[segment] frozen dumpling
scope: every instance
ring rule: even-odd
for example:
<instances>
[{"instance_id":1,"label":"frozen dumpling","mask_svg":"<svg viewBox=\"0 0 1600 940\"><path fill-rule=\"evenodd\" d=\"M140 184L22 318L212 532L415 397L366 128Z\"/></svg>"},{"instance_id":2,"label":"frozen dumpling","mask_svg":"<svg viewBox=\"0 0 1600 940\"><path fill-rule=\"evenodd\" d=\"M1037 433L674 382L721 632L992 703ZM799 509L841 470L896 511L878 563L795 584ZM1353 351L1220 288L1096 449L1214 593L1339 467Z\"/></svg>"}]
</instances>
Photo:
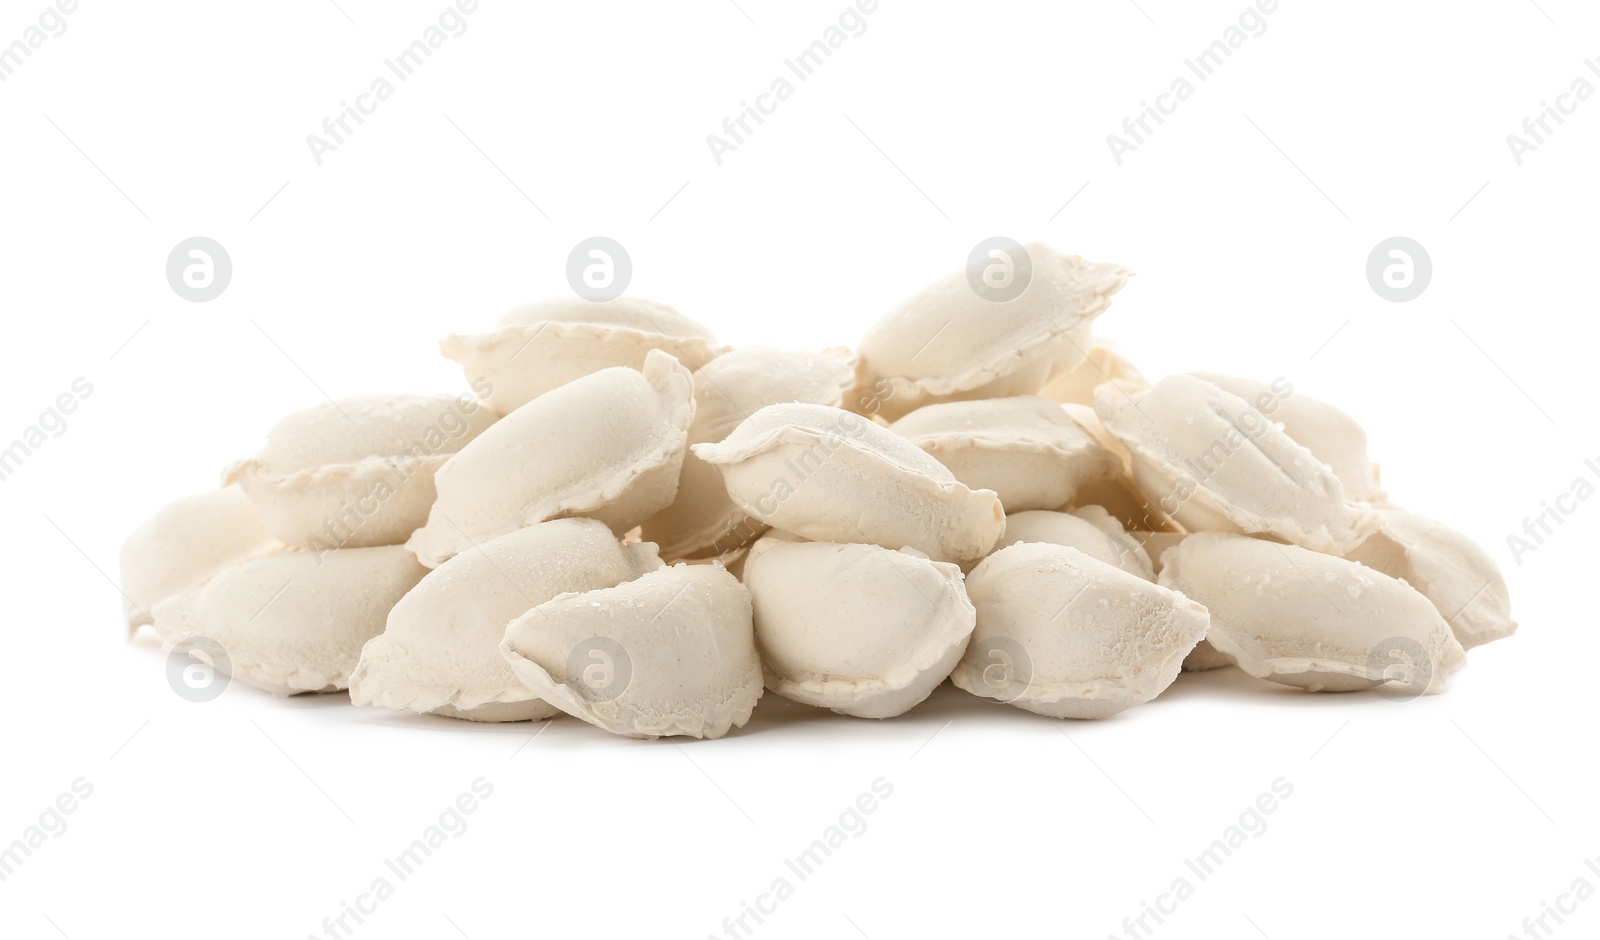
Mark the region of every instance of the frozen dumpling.
<instances>
[{"instance_id":1,"label":"frozen dumpling","mask_svg":"<svg viewBox=\"0 0 1600 940\"><path fill-rule=\"evenodd\" d=\"M617 585L661 566L654 544L622 545L603 523L583 518L540 523L484 542L438 566L393 608L383 633L367 644L350 682L353 703L481 720L523 720L550 717L556 711L522 686L498 651L508 623L557 595Z\"/></svg>"},{"instance_id":2,"label":"frozen dumpling","mask_svg":"<svg viewBox=\"0 0 1600 940\"><path fill-rule=\"evenodd\" d=\"M920 408L891 424L890 428L932 456L971 489L996 491L1007 513L1057 509L1070 503L1085 485L1114 479L1122 468L1117 457L1094 440L1093 436L1065 413L1059 404L1038 396L1013 397L934 404Z\"/></svg>"},{"instance_id":3,"label":"frozen dumpling","mask_svg":"<svg viewBox=\"0 0 1600 940\"><path fill-rule=\"evenodd\" d=\"M615 587L561 595L527 612L508 626L501 649L508 664L530 692L572 716L619 735L642 738L669 736L716 738L747 722L762 691L761 671L754 641L750 597L740 582L719 565L681 565L660 569Z\"/></svg>"},{"instance_id":4,"label":"frozen dumpling","mask_svg":"<svg viewBox=\"0 0 1600 940\"><path fill-rule=\"evenodd\" d=\"M876 545L800 542L765 537L754 544L744 566L744 580L753 600L756 636L769 690L792 700L859 717L884 718L899 716L927 698L948 676L966 648L977 618L956 565L934 562L911 550L893 551Z\"/></svg>"},{"instance_id":5,"label":"frozen dumpling","mask_svg":"<svg viewBox=\"0 0 1600 940\"><path fill-rule=\"evenodd\" d=\"M1314 691L1347 691L1377 687L1392 679L1415 685L1418 692L1442 690L1445 675L1465 663L1465 652L1431 602L1408 585L1358 563L1293 546L1237 535L1199 532L1165 553L1159 582L1204 603L1211 612L1210 644L1253 676Z\"/></svg>"},{"instance_id":6,"label":"frozen dumpling","mask_svg":"<svg viewBox=\"0 0 1600 940\"><path fill-rule=\"evenodd\" d=\"M1347 501L1341 482L1330 468L1266 417L1254 405L1202 379L1182 374L1163 378L1147 392L1126 398L1102 385L1096 410L1106 429L1128 448L1135 483L1154 507L1189 531L1213 531L1268 535L1317 551L1337 552L1355 547L1371 532L1376 520L1369 508Z\"/></svg>"},{"instance_id":7,"label":"frozen dumpling","mask_svg":"<svg viewBox=\"0 0 1600 940\"><path fill-rule=\"evenodd\" d=\"M539 522L562 517L590 517L605 522L620 536L670 504L675 496L694 407L691 373L665 352L650 351L642 372L629 368L611 368L578 379L512 412L445 464L437 474L439 494L425 525L406 543L430 568L473 545Z\"/></svg>"},{"instance_id":8,"label":"frozen dumpling","mask_svg":"<svg viewBox=\"0 0 1600 940\"><path fill-rule=\"evenodd\" d=\"M650 350L659 350L672 355L693 371L715 358L721 350L709 329L665 304L627 297L601 302L572 297L548 300L513 308L502 317L494 333L475 335L451 335L440 342L442 354L460 363L467 378L474 388L482 388L485 405L502 416L551 390L611 366L641 369Z\"/></svg>"},{"instance_id":9,"label":"frozen dumpling","mask_svg":"<svg viewBox=\"0 0 1600 940\"><path fill-rule=\"evenodd\" d=\"M154 626L166 650L193 638L205 638L220 646L230 661L230 675L278 695L341 690L355 667L364 644L382 632L391 608L428 573L402 546L387 546L334 551L324 554L284 551L225 569L204 584L155 605Z\"/></svg>"},{"instance_id":10,"label":"frozen dumpling","mask_svg":"<svg viewBox=\"0 0 1600 940\"><path fill-rule=\"evenodd\" d=\"M719 442L755 412L773 403L800 402L839 407L854 380L856 361L852 354L832 351L822 353L794 352L756 346L732 350L700 368L694 375L696 409L688 437L689 445ZM643 524L642 538L659 543L666 559L694 558L721 555L744 546L759 536L766 525L750 518L728 494L720 472L691 451L685 457L675 501Z\"/></svg>"},{"instance_id":11,"label":"frozen dumpling","mask_svg":"<svg viewBox=\"0 0 1600 940\"><path fill-rule=\"evenodd\" d=\"M267 531L257 508L238 486L231 486L181 499L163 507L136 529L123 544L120 554L121 585L126 619L131 630L152 622L151 613L158 602L202 584L225 568L281 550L284 546Z\"/></svg>"},{"instance_id":12,"label":"frozen dumpling","mask_svg":"<svg viewBox=\"0 0 1600 940\"><path fill-rule=\"evenodd\" d=\"M1004 529L1004 514L995 492L968 488L940 463L897 434L856 414L819 405L782 404L761 409L720 443L695 445L694 453L720 470L730 495L747 514L767 524L815 541L864 542L891 548L911 547L938 561L969 561L986 555Z\"/></svg>"},{"instance_id":13,"label":"frozen dumpling","mask_svg":"<svg viewBox=\"0 0 1600 940\"><path fill-rule=\"evenodd\" d=\"M1101 314L1132 273L1119 266L1062 254L1037 241L1024 247L1027 259L1009 259L1012 264L1032 268L1027 285L1019 295L1003 302L980 295L963 269L928 286L882 317L861 340L862 375L853 407L892 420L929 403L1038 393L1052 377L1078 366L1084 354L1067 339L1070 332Z\"/></svg>"},{"instance_id":14,"label":"frozen dumpling","mask_svg":"<svg viewBox=\"0 0 1600 940\"><path fill-rule=\"evenodd\" d=\"M496 416L473 401L444 395L367 395L322 404L287 416L270 431L265 447L257 456L234 464L225 473L225 484L238 483L258 508L271 534L289 545L321 552L344 548L402 544L425 520L435 497L434 473L455 453L492 425Z\"/></svg>"},{"instance_id":15,"label":"frozen dumpling","mask_svg":"<svg viewBox=\"0 0 1600 940\"><path fill-rule=\"evenodd\" d=\"M977 610L977 629L951 680L961 689L1053 718L1103 719L1155 698L1175 680L1185 656L1207 632L1207 609L1184 595L1092 558L1075 548L1043 543L1018 543L990 555L967 579L967 591Z\"/></svg>"}]
</instances>

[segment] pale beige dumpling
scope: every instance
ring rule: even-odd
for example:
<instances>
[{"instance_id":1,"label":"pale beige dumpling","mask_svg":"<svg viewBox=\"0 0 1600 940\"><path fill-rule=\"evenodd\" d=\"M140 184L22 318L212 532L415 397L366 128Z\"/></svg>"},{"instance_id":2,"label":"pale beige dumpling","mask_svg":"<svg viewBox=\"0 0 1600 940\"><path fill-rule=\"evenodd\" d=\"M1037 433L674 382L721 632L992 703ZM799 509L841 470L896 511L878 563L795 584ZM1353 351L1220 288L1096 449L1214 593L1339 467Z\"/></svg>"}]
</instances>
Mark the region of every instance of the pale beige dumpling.
<instances>
[{"instance_id":1,"label":"pale beige dumpling","mask_svg":"<svg viewBox=\"0 0 1600 940\"><path fill-rule=\"evenodd\" d=\"M152 622L151 613L159 602L202 584L225 568L281 550L284 546L267 531L255 506L239 487L232 486L180 499L158 510L126 539L120 550L120 572L124 611L130 632Z\"/></svg>"},{"instance_id":2,"label":"pale beige dumpling","mask_svg":"<svg viewBox=\"0 0 1600 940\"><path fill-rule=\"evenodd\" d=\"M1020 543L997 551L967 576L967 592L977 610L977 627L966 653L952 674L952 682L966 691L1053 718L1100 719L1154 699L1174 681L1185 656L1207 632L1207 609L1183 595L1097 560L1074 548L1046 543Z\"/></svg>"},{"instance_id":3,"label":"pale beige dumpling","mask_svg":"<svg viewBox=\"0 0 1600 940\"><path fill-rule=\"evenodd\" d=\"M1128 448L1135 484L1155 508L1188 530L1270 535L1316 551L1337 552L1355 547L1372 531L1376 519L1369 508L1348 501L1338 476L1309 450L1296 442L1250 403L1199 378L1183 374L1165 377L1146 392L1127 398L1104 386L1099 390L1098 413L1106 429Z\"/></svg>"},{"instance_id":4,"label":"pale beige dumpling","mask_svg":"<svg viewBox=\"0 0 1600 940\"><path fill-rule=\"evenodd\" d=\"M1060 405L1038 395L933 404L920 408L892 423L890 428L935 458L971 489L996 491L1006 511L1053 510L1068 504L1085 485L1113 479L1121 469L1120 461L1063 411Z\"/></svg>"},{"instance_id":5,"label":"pale beige dumpling","mask_svg":"<svg viewBox=\"0 0 1600 940\"><path fill-rule=\"evenodd\" d=\"M1466 650L1514 634L1518 625L1511 615L1509 593L1504 577L1492 557L1467 536L1437 521L1399 510L1381 510L1378 531L1345 557L1405 582L1428 598L1450 625L1455 636Z\"/></svg>"},{"instance_id":6,"label":"pale beige dumpling","mask_svg":"<svg viewBox=\"0 0 1600 940\"><path fill-rule=\"evenodd\" d=\"M641 369L651 349L669 353L694 371L722 352L710 330L665 304L625 297L599 303L575 297L548 300L511 309L501 318L494 333L449 336L440 342L443 355L460 363L469 382L483 391L484 404L502 416L551 390L611 366Z\"/></svg>"},{"instance_id":7,"label":"pale beige dumpling","mask_svg":"<svg viewBox=\"0 0 1600 940\"><path fill-rule=\"evenodd\" d=\"M911 550L894 551L874 545L790 541L763 537L751 549L742 575L753 600L755 629L768 689L786 698L852 716L878 719L899 716L923 701L947 678L966 648L977 615L966 595L961 572L955 565L935 562Z\"/></svg>"},{"instance_id":8,"label":"pale beige dumpling","mask_svg":"<svg viewBox=\"0 0 1600 940\"><path fill-rule=\"evenodd\" d=\"M1075 367L1058 375L1047 384L1039 394L1058 402L1093 406L1095 391L1102 384L1111 383L1118 392L1127 395L1148 390L1151 383L1127 358L1116 344L1097 335L1088 327L1081 327L1072 334L1072 341L1082 353L1083 359Z\"/></svg>"},{"instance_id":9,"label":"pale beige dumpling","mask_svg":"<svg viewBox=\"0 0 1600 940\"><path fill-rule=\"evenodd\" d=\"M1176 546L1187 537L1187 533L1152 531L1132 531L1128 534L1141 545L1151 562L1154 575L1159 576L1163 568L1162 558L1165 552Z\"/></svg>"},{"instance_id":10,"label":"pale beige dumpling","mask_svg":"<svg viewBox=\"0 0 1600 940\"><path fill-rule=\"evenodd\" d=\"M745 513L769 525L818 541L873 543L889 548L911 547L938 561L968 561L985 556L1003 531L1005 514L994 491L974 490L959 482L947 468L899 435L854 413L818 405L782 404L760 409L721 443L695 445L694 453L720 470L729 494Z\"/></svg>"},{"instance_id":11,"label":"pale beige dumpling","mask_svg":"<svg viewBox=\"0 0 1600 940\"><path fill-rule=\"evenodd\" d=\"M526 689L564 712L612 733L639 738L670 736L717 738L746 723L762 693L761 669L754 641L750 595L741 583L719 565L681 565L661 569L615 587L562 595L527 612L507 627L500 651Z\"/></svg>"},{"instance_id":12,"label":"pale beige dumpling","mask_svg":"<svg viewBox=\"0 0 1600 940\"><path fill-rule=\"evenodd\" d=\"M688 435L689 445L720 442L748 417L767 405L798 401L839 408L855 379L856 358L847 352L829 351L819 354L754 346L732 350L698 369L694 375L696 410ZM724 554L752 542L767 527L744 513L728 494L720 472L690 451L685 457L675 501L668 507L644 523L642 538L659 543L664 559L709 557Z\"/></svg>"},{"instance_id":13,"label":"pale beige dumpling","mask_svg":"<svg viewBox=\"0 0 1600 940\"><path fill-rule=\"evenodd\" d=\"M1165 553L1159 582L1204 603L1212 614L1208 642L1251 675L1312 691L1349 691L1376 687L1394 678L1430 692L1442 689L1445 675L1465 663L1465 652L1432 602L1408 585L1358 563L1293 546L1232 534L1199 532Z\"/></svg>"},{"instance_id":14,"label":"pale beige dumpling","mask_svg":"<svg viewBox=\"0 0 1600 940\"><path fill-rule=\"evenodd\" d=\"M1376 466L1368 457L1366 432L1352 417L1336 407L1301 394L1285 379L1279 378L1271 383L1205 372L1189 373L1243 399L1281 427L1285 434L1310 451L1330 468L1343 484L1346 499L1359 502L1382 503L1386 498Z\"/></svg>"},{"instance_id":15,"label":"pale beige dumpling","mask_svg":"<svg viewBox=\"0 0 1600 940\"><path fill-rule=\"evenodd\" d=\"M1102 507L1088 506L1067 512L1045 511L1028 511L1007 515L1005 532L997 546L997 550L1020 542L1042 542L1076 548L1093 558L1114 566L1149 581L1155 580L1151 559L1139 541Z\"/></svg>"},{"instance_id":16,"label":"pale beige dumpling","mask_svg":"<svg viewBox=\"0 0 1600 940\"><path fill-rule=\"evenodd\" d=\"M1084 354L1068 340L1068 333L1102 313L1132 273L1120 266L1062 254L1037 241L1025 246L1032 268L1031 279L1021 295L1004 303L983 298L973 287L964 269L925 287L878 321L859 343L863 371L852 408L893 420L929 403L1038 393L1054 376L1078 366Z\"/></svg>"},{"instance_id":17,"label":"pale beige dumpling","mask_svg":"<svg viewBox=\"0 0 1600 940\"><path fill-rule=\"evenodd\" d=\"M473 400L442 395L367 395L329 402L287 416L269 432L267 443L258 456L233 464L225 473L224 484L238 484L254 502L271 534L289 545L319 552L345 548L402 544L425 521L436 494L434 474L448 459L493 424L496 416Z\"/></svg>"},{"instance_id":18,"label":"pale beige dumpling","mask_svg":"<svg viewBox=\"0 0 1600 940\"><path fill-rule=\"evenodd\" d=\"M621 544L603 523L585 519L565 519L534 525L489 541L438 566L393 608L383 633L368 643L350 680L353 703L487 721L543 719L557 712L521 684L498 649L510 622L536 606L565 593L614 586L661 567L654 544Z\"/></svg>"},{"instance_id":19,"label":"pale beige dumpling","mask_svg":"<svg viewBox=\"0 0 1600 940\"><path fill-rule=\"evenodd\" d=\"M341 550L322 555L287 550L222 570L206 583L155 605L154 628L168 651L187 639L204 638L220 646L229 659L231 676L278 695L343 690L365 643L382 632L389 612L427 573L403 547L390 546Z\"/></svg>"},{"instance_id":20,"label":"pale beige dumpling","mask_svg":"<svg viewBox=\"0 0 1600 940\"><path fill-rule=\"evenodd\" d=\"M407 543L425 566L433 567L476 544L539 522L562 517L589 517L606 522L620 537L673 502L694 410L692 374L668 354L652 350L640 370L614 367L577 379L512 412L448 461L437 473L438 497L424 526Z\"/></svg>"},{"instance_id":21,"label":"pale beige dumpling","mask_svg":"<svg viewBox=\"0 0 1600 940\"><path fill-rule=\"evenodd\" d=\"M1164 566L1163 555L1187 537L1186 533L1140 531L1129 533L1144 549L1151 561L1154 574L1159 576ZM1232 660L1218 651L1207 640L1202 639L1183 661L1182 670L1188 672L1210 671L1233 665Z\"/></svg>"},{"instance_id":22,"label":"pale beige dumpling","mask_svg":"<svg viewBox=\"0 0 1600 940\"><path fill-rule=\"evenodd\" d=\"M1151 505L1133 481L1131 456L1124 445L1105 429L1093 407L1072 403L1061 405L1063 411L1118 460L1118 471L1113 477L1081 486L1073 502L1076 506L1100 505L1130 531L1172 531L1175 527L1171 520Z\"/></svg>"}]
</instances>

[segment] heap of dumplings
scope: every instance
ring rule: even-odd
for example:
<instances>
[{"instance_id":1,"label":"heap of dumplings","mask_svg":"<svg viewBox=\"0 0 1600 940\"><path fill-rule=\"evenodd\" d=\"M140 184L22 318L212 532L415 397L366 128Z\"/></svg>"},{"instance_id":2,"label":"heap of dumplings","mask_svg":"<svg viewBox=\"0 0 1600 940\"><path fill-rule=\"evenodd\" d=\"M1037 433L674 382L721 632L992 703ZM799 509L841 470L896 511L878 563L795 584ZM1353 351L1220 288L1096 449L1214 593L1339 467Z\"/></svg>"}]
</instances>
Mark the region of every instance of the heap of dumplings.
<instances>
[{"instance_id":1,"label":"heap of dumplings","mask_svg":"<svg viewBox=\"0 0 1600 940\"><path fill-rule=\"evenodd\" d=\"M166 506L129 537L120 557L128 626L150 625L168 650L202 641L224 650L232 676L278 695L347 690L353 704L487 722L547 719L564 713L618 735L717 737L745 724L764 692L853 717L890 718L912 710L946 680L973 695L1054 718L1105 718L1154 699L1183 671L1234 666L1259 679L1316 692L1406 687L1437 692L1470 648L1514 633L1505 581L1491 558L1464 535L1389 502L1359 425L1338 409L1295 393L1291 385L1191 372L1150 382L1092 327L1131 272L1031 244L1032 280L1015 300L985 300L960 271L912 296L871 328L854 351L719 347L711 331L667 306L639 300L556 300L511 310L492 333L445 338L442 352L460 363L476 397L377 395L334 401L284 418L257 454L226 469L223 488Z\"/></svg>"}]
</instances>

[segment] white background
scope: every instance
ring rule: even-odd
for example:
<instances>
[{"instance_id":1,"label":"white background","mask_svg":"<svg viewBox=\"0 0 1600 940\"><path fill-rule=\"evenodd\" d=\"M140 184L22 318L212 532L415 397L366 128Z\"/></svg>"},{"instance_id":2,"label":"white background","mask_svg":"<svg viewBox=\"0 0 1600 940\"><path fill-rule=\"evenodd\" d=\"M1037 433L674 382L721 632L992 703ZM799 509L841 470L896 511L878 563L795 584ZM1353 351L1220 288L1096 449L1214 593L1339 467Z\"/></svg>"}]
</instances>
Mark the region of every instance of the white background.
<instances>
[{"instance_id":1,"label":"white background","mask_svg":"<svg viewBox=\"0 0 1600 940\"><path fill-rule=\"evenodd\" d=\"M1505 541L1600 458L1594 365L1597 101L1589 100L1518 166L1504 139L1600 57L1600 15L1577 0L1315 4L1289 0L1120 167L1105 140L1238 17L1244 0L936 3L889 0L720 167L704 140L836 19L844 1L528 4L490 0L319 167L304 140L438 17L436 2L86 3L0 87L1 439L8 443L80 375L95 391L0 489L6 648L0 654L0 842L10 842L80 776L94 793L0 888L0 936L307 937L356 896L477 777L495 787L469 824L355 931L356 938L714 937L880 776L894 795L754 933L756 937L1109 936L1152 901L1278 777L1295 788L1261 833L1154 931L1163 937L1508 936L1568 888L1600 850L1593 782L1594 554L1600 499L1583 504L1544 546L1515 563ZM205 706L172 694L154 641L124 644L114 580L119 541L163 502L209 487L286 412L363 391L465 391L434 343L447 332L484 330L510 305L564 293L567 251L596 233L620 240L634 258L633 294L668 301L733 342L818 347L856 341L871 320L997 233L1127 265L1140 272L1099 324L1151 376L1194 367L1291 381L1362 419L1395 500L1473 534L1506 568L1522 632L1476 652L1446 694L1402 705L1370 695L1312 696L1226 672L1184 677L1158 701L1102 723L1058 723L944 690L907 717L873 724L765 698L749 728L718 742L627 742L575 721L489 727L350 707L343 696L278 700L237 685ZM186 303L164 280L168 251L193 234L218 239L233 256L233 283L212 303ZM1415 237L1433 257L1433 283L1417 301L1389 304L1367 286L1366 255L1390 235ZM0 44L21 37L44 1L3 2ZM1557 933L1594 936L1600 900L1587 900Z\"/></svg>"}]
</instances>

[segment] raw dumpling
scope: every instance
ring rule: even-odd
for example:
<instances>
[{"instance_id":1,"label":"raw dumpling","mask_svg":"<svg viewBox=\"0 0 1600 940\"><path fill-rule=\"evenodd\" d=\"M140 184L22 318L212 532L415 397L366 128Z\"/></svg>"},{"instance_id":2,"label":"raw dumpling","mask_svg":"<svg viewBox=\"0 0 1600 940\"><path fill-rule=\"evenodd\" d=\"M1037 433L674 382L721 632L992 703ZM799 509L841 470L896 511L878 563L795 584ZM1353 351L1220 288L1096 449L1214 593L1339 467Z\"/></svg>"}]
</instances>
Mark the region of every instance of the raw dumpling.
<instances>
[{"instance_id":1,"label":"raw dumpling","mask_svg":"<svg viewBox=\"0 0 1600 940\"><path fill-rule=\"evenodd\" d=\"M1084 354L1068 340L1068 333L1102 313L1132 273L1121 267L1061 254L1037 241L1024 247L1031 265L1031 279L1021 295L1005 303L986 299L975 291L965 270L957 272L915 293L873 326L859 344L863 370L853 407L892 421L927 403L1038 393L1053 376L1077 366Z\"/></svg>"},{"instance_id":2,"label":"raw dumpling","mask_svg":"<svg viewBox=\"0 0 1600 940\"><path fill-rule=\"evenodd\" d=\"M889 548L911 547L938 561L968 561L984 556L1003 532L1004 516L998 496L993 491L971 489L957 480L947 468L902 437L859 415L819 405L783 404L761 409L721 443L695 445L694 453L720 470L730 495L747 514L767 524L816 541L873 543Z\"/></svg>"},{"instance_id":3,"label":"raw dumpling","mask_svg":"<svg viewBox=\"0 0 1600 940\"><path fill-rule=\"evenodd\" d=\"M750 595L737 579L719 565L681 565L661 569L615 587L562 595L527 612L508 626L500 651L528 690L568 714L621 736L644 738L678 735L714 739L747 722L762 691L761 671L754 641Z\"/></svg>"},{"instance_id":4,"label":"raw dumpling","mask_svg":"<svg viewBox=\"0 0 1600 940\"><path fill-rule=\"evenodd\" d=\"M1159 576L1164 567L1162 555L1185 539L1188 534L1168 532L1134 532L1129 534L1142 545L1151 561L1154 573ZM1218 651L1207 640L1202 639L1183 661L1182 669L1188 672L1208 671L1233 665L1232 660Z\"/></svg>"},{"instance_id":5,"label":"raw dumpling","mask_svg":"<svg viewBox=\"0 0 1600 940\"><path fill-rule=\"evenodd\" d=\"M630 368L610 368L576 380L511 413L445 464L437 474L439 494L425 525L407 543L425 566L433 567L476 544L539 522L562 517L591 517L607 523L620 536L670 504L675 496L694 407L691 373L665 352L651 350L641 372Z\"/></svg>"},{"instance_id":6,"label":"raw dumpling","mask_svg":"<svg viewBox=\"0 0 1600 940\"><path fill-rule=\"evenodd\" d=\"M1048 383L1039 394L1061 403L1071 403L1093 406L1095 390L1101 384L1111 382L1120 393L1128 395L1148 390L1150 383L1125 356L1116 344L1094 335L1089 327L1081 327L1072 335L1072 341L1083 352L1083 360L1075 367L1059 375Z\"/></svg>"},{"instance_id":7,"label":"raw dumpling","mask_svg":"<svg viewBox=\"0 0 1600 940\"><path fill-rule=\"evenodd\" d=\"M1241 398L1196 377L1181 374L1165 377L1148 391L1127 399L1102 385L1096 409L1105 427L1128 447L1135 483L1154 506L1189 531L1213 531L1269 535L1317 551L1336 552L1353 548L1371 532L1376 520L1369 509L1346 501L1343 486L1328 466Z\"/></svg>"},{"instance_id":8,"label":"raw dumpling","mask_svg":"<svg viewBox=\"0 0 1600 940\"><path fill-rule=\"evenodd\" d=\"M1095 559L1074 548L1042 543L1020 543L996 552L977 567L967 579L967 591L977 610L977 627L967 651L951 678L959 688L1051 718L1103 719L1153 699L1174 682L1183 659L1207 631L1207 610L1187 597Z\"/></svg>"},{"instance_id":9,"label":"raw dumpling","mask_svg":"<svg viewBox=\"0 0 1600 940\"><path fill-rule=\"evenodd\" d=\"M935 458L969 488L995 490L1008 513L1056 509L1070 503L1084 485L1113 479L1121 469L1120 461L1063 411L1060 405L1037 395L933 404L915 410L889 427Z\"/></svg>"},{"instance_id":10,"label":"raw dumpling","mask_svg":"<svg viewBox=\"0 0 1600 940\"><path fill-rule=\"evenodd\" d=\"M551 390L603 369L617 366L640 370L650 350L662 350L678 359L691 370L700 368L721 352L710 330L666 305L625 296L610 301L594 302L579 298L554 299L515 308L503 315L494 333L479 335L451 335L440 342L443 355L460 363L469 382L484 390L483 401L495 413L504 415Z\"/></svg>"},{"instance_id":11,"label":"raw dumpling","mask_svg":"<svg viewBox=\"0 0 1600 940\"><path fill-rule=\"evenodd\" d=\"M732 350L700 368L694 375L696 410L688 435L689 445L721 441L753 413L769 405L788 402L805 402L838 408L855 380L856 360L851 354L790 352L758 346ZM693 558L720 555L746 545L766 527L745 514L728 494L720 472L691 452L685 456L675 502L643 524L642 538L659 543L666 559Z\"/></svg>"},{"instance_id":12,"label":"raw dumpling","mask_svg":"<svg viewBox=\"0 0 1600 940\"><path fill-rule=\"evenodd\" d=\"M1445 675L1465 663L1465 652L1431 602L1408 585L1358 563L1288 545L1231 534L1199 532L1165 553L1159 582L1203 602L1211 612L1210 644L1253 676L1314 691L1348 691L1376 687L1395 677L1423 691L1441 690Z\"/></svg>"},{"instance_id":13,"label":"raw dumpling","mask_svg":"<svg viewBox=\"0 0 1600 940\"><path fill-rule=\"evenodd\" d=\"M278 695L343 690L366 642L381 633L390 611L427 573L403 547L390 546L333 551L322 555L287 550L222 570L205 584L155 605L154 627L168 651L185 640L202 637L220 645L230 661L230 675Z\"/></svg>"},{"instance_id":14,"label":"raw dumpling","mask_svg":"<svg viewBox=\"0 0 1600 940\"><path fill-rule=\"evenodd\" d=\"M1345 557L1409 584L1432 602L1451 627L1457 639L1466 650L1511 635L1518 628L1510 612L1509 592L1503 576L1491 556L1467 536L1431 519L1398 510L1380 510L1378 531Z\"/></svg>"},{"instance_id":15,"label":"raw dumpling","mask_svg":"<svg viewBox=\"0 0 1600 940\"><path fill-rule=\"evenodd\" d=\"M1098 505L1104 508L1130 531L1171 531L1174 527L1172 521L1151 505L1133 481L1131 456L1125 446L1105 429L1093 407L1066 402L1061 409L1117 459L1118 471L1113 477L1081 486L1073 502L1078 506Z\"/></svg>"},{"instance_id":16,"label":"raw dumpling","mask_svg":"<svg viewBox=\"0 0 1600 940\"><path fill-rule=\"evenodd\" d=\"M525 689L498 651L508 623L535 607L563 593L615 586L661 566L654 544L621 545L605 525L592 519L565 519L531 526L489 541L438 566L393 608L385 632L369 642L351 679L352 702L473 719L523 720L550 717L556 711Z\"/></svg>"},{"instance_id":17,"label":"raw dumpling","mask_svg":"<svg viewBox=\"0 0 1600 940\"><path fill-rule=\"evenodd\" d=\"M254 504L239 487L232 486L180 499L164 507L138 527L123 544L120 554L121 585L125 615L131 631L151 622L151 613L159 602L203 583L225 568L278 551L283 547L266 529Z\"/></svg>"},{"instance_id":18,"label":"raw dumpling","mask_svg":"<svg viewBox=\"0 0 1600 940\"><path fill-rule=\"evenodd\" d=\"M1358 502L1380 503L1386 498L1375 466L1368 457L1366 432L1354 419L1336 407L1296 392L1288 381L1280 378L1271 383L1211 373L1189 373L1246 401L1282 427L1283 432L1330 467L1343 485L1346 498Z\"/></svg>"},{"instance_id":19,"label":"raw dumpling","mask_svg":"<svg viewBox=\"0 0 1600 940\"><path fill-rule=\"evenodd\" d=\"M763 538L753 546L744 567L744 580L753 600L756 636L769 690L792 700L863 718L887 718L902 714L926 699L949 674L965 650L977 616L964 590L961 572L955 565L934 562L911 550L892 551L875 545L791 541Z\"/></svg>"},{"instance_id":20,"label":"raw dumpling","mask_svg":"<svg viewBox=\"0 0 1600 940\"><path fill-rule=\"evenodd\" d=\"M1068 512L1029 511L1008 515L1005 532L996 549L1023 542L1041 542L1077 548L1091 557L1153 582L1155 577L1150 557L1139 541L1124 530L1121 524L1100 506L1089 506Z\"/></svg>"},{"instance_id":21,"label":"raw dumpling","mask_svg":"<svg viewBox=\"0 0 1600 940\"><path fill-rule=\"evenodd\" d=\"M225 484L238 483L255 503L272 535L292 546L323 552L343 548L402 544L425 520L435 497L435 472L455 453L490 426L496 417L474 401L449 396L369 395L322 404L288 416L272 428L261 454L233 465L225 473Z\"/></svg>"}]
</instances>

